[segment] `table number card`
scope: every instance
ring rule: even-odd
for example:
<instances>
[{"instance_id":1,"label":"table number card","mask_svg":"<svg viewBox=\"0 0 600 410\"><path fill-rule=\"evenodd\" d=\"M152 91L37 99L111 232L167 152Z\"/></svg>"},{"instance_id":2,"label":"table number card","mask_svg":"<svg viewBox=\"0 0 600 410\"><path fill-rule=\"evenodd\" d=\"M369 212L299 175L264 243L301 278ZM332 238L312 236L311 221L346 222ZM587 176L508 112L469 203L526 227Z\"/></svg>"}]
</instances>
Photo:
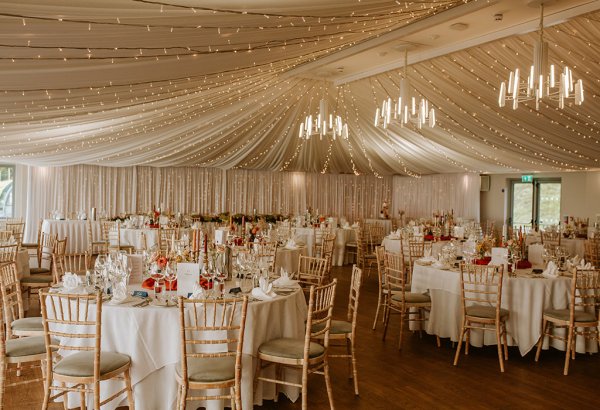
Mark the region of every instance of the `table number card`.
<instances>
[{"instance_id":1,"label":"table number card","mask_svg":"<svg viewBox=\"0 0 600 410\"><path fill-rule=\"evenodd\" d=\"M503 265L506 273L507 271L508 249L508 248L497 247L493 247L491 251L491 254L492 258L490 262L490 265Z\"/></svg>"},{"instance_id":2,"label":"table number card","mask_svg":"<svg viewBox=\"0 0 600 410\"><path fill-rule=\"evenodd\" d=\"M199 283L200 275L200 264L196 263L177 263L177 295L186 297L194 291L194 284Z\"/></svg>"},{"instance_id":3,"label":"table number card","mask_svg":"<svg viewBox=\"0 0 600 410\"><path fill-rule=\"evenodd\" d=\"M143 274L142 270L143 268L143 264L142 255L128 255L128 263L131 268L131 273L130 277L129 282L133 284L142 283L143 279Z\"/></svg>"}]
</instances>

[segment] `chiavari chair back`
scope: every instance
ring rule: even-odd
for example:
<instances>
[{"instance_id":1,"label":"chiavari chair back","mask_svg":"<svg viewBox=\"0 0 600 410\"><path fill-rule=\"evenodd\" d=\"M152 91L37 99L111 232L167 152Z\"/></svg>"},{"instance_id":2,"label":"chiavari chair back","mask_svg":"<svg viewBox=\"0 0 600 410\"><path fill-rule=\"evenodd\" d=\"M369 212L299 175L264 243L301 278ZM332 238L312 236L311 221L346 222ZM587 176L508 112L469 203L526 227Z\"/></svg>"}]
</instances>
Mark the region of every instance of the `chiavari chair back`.
<instances>
[{"instance_id":1,"label":"chiavari chair back","mask_svg":"<svg viewBox=\"0 0 600 410\"><path fill-rule=\"evenodd\" d=\"M478 265L462 263L461 268L461 299L463 315L460 335L453 365L457 365L464 337L466 334L465 353L468 355L470 335L471 330L476 329L487 331L492 331L496 333L498 355L501 372L504 372L504 362L508 357L506 323L509 313L506 309L501 308L502 299L503 271L503 266ZM504 346L504 359L502 348Z\"/></svg>"},{"instance_id":2,"label":"chiavari chair back","mask_svg":"<svg viewBox=\"0 0 600 410\"><path fill-rule=\"evenodd\" d=\"M322 258L318 258L300 255L299 260L298 273L297 278L300 285L306 289L310 286L314 285L318 286L322 285L326 276L327 266L327 259Z\"/></svg>"},{"instance_id":3,"label":"chiavari chair back","mask_svg":"<svg viewBox=\"0 0 600 410\"><path fill-rule=\"evenodd\" d=\"M0 244L3 244L9 242L13 234L12 231L8 230L1 230L0 233Z\"/></svg>"},{"instance_id":4,"label":"chiavari chair back","mask_svg":"<svg viewBox=\"0 0 600 410\"><path fill-rule=\"evenodd\" d=\"M383 316L385 319L386 301L387 288L385 285L385 248L382 246L377 246L375 250L376 257L377 261L378 283L378 298L376 312L373 324L373 330L377 329L376 328L377 322L381 306L384 308Z\"/></svg>"},{"instance_id":5,"label":"chiavari chair back","mask_svg":"<svg viewBox=\"0 0 600 410\"><path fill-rule=\"evenodd\" d=\"M562 235L560 231L561 230L542 230L541 233L541 239L542 243L546 248L546 243L550 246L557 246L561 245L561 239Z\"/></svg>"},{"instance_id":6,"label":"chiavari chair back","mask_svg":"<svg viewBox=\"0 0 600 410\"><path fill-rule=\"evenodd\" d=\"M305 335L303 339L293 339L289 338L275 339L264 343L259 346L257 355L258 361L254 379L255 391L259 381L288 385L299 387L302 395L302 410L308 410L308 375L313 373L324 374L330 407L334 409L332 384L329 375L328 351L330 344L330 334L337 279L329 284L321 286L310 286L309 290L307 315ZM302 383L295 383L275 378L262 376L263 369L270 366L289 367L302 370ZM278 392L276 387L275 396ZM321 343L316 343L317 339ZM280 375L284 373L276 372Z\"/></svg>"},{"instance_id":7,"label":"chiavari chair back","mask_svg":"<svg viewBox=\"0 0 600 410\"><path fill-rule=\"evenodd\" d=\"M600 322L600 269L573 269L572 273L569 305L568 309L550 309L544 311L542 323L542 334L538 342L535 360L538 362L543 342L546 336L552 339L562 340L566 344L563 374L568 375L570 359L575 359L577 337L581 336L588 340L593 340L600 345L600 336L598 327ZM553 331L558 328L566 329L566 337L559 335Z\"/></svg>"},{"instance_id":8,"label":"chiavari chair back","mask_svg":"<svg viewBox=\"0 0 600 410\"><path fill-rule=\"evenodd\" d=\"M19 248L19 250L23 241L23 236L25 227L25 223L22 221L14 221L12 222L7 222L5 228L5 230L11 231L14 238Z\"/></svg>"},{"instance_id":9,"label":"chiavari chair back","mask_svg":"<svg viewBox=\"0 0 600 410\"><path fill-rule=\"evenodd\" d=\"M260 264L267 267L270 272L274 273L275 267L275 263L278 245L278 241L273 241L269 242L264 242L256 243L252 245L256 254L256 257Z\"/></svg>"},{"instance_id":10,"label":"chiavari chair back","mask_svg":"<svg viewBox=\"0 0 600 410\"><path fill-rule=\"evenodd\" d=\"M162 227L162 225L159 229L159 248L161 252L165 255L171 252L173 242L179 241L179 228L173 227Z\"/></svg>"},{"instance_id":11,"label":"chiavari chair back","mask_svg":"<svg viewBox=\"0 0 600 410\"><path fill-rule=\"evenodd\" d=\"M7 264L11 264L16 262L16 259L18 248L17 244L7 244L5 245L0 245L0 266Z\"/></svg>"},{"instance_id":12,"label":"chiavari chair back","mask_svg":"<svg viewBox=\"0 0 600 410\"><path fill-rule=\"evenodd\" d=\"M11 339L15 336L19 337L24 336L43 336L43 326L41 317L31 317L25 318L21 289L20 282L15 263L8 263L0 266L0 290L2 297L2 304L4 315L3 319L6 326L7 338Z\"/></svg>"},{"instance_id":13,"label":"chiavari chair back","mask_svg":"<svg viewBox=\"0 0 600 410\"><path fill-rule=\"evenodd\" d=\"M63 275L68 272L81 276L85 275L87 270L91 269L91 258L87 252L81 253L63 253L61 254L57 252L53 254L54 261L53 266L54 283L59 283L62 279Z\"/></svg>"},{"instance_id":14,"label":"chiavari chair back","mask_svg":"<svg viewBox=\"0 0 600 410\"><path fill-rule=\"evenodd\" d=\"M53 293L46 291L40 291L40 303L43 320L46 351L45 373L47 378L42 409L47 409L50 402L62 396L68 409L67 396L68 392L78 392L84 402L86 393L93 393L93 408L100 409L102 405L127 393L129 409L134 407L130 373L131 360L129 356L114 352L101 351L102 323L102 294L99 292L93 295ZM121 377L125 383L125 387L102 402L100 401L100 381ZM58 350L62 353L60 358L55 355Z\"/></svg>"},{"instance_id":15,"label":"chiavari chair back","mask_svg":"<svg viewBox=\"0 0 600 410\"><path fill-rule=\"evenodd\" d=\"M96 255L102 253L107 253L109 244L108 241L104 240L104 234L100 231L100 238L96 238L94 234L94 228L92 220L86 220L86 234L88 246L86 251L91 255ZM102 231L102 226L100 226L100 230Z\"/></svg>"},{"instance_id":16,"label":"chiavari chair back","mask_svg":"<svg viewBox=\"0 0 600 410\"><path fill-rule=\"evenodd\" d=\"M584 242L584 250L585 248L584 257L586 262L591 263L591 265L595 267L600 268L600 239L589 239Z\"/></svg>"},{"instance_id":17,"label":"chiavari chair back","mask_svg":"<svg viewBox=\"0 0 600 410\"><path fill-rule=\"evenodd\" d=\"M241 399L242 352L244 340L248 298L239 299L199 300L187 299L180 297L178 302L179 310L181 345L181 357L176 376L179 385L178 394L178 408L185 409L187 401L196 400L218 400L227 399L231 400L231 409L242 409ZM189 395L189 390L228 389L229 394L194 396ZM202 349L216 346L222 347L216 352L212 349Z\"/></svg>"}]
</instances>

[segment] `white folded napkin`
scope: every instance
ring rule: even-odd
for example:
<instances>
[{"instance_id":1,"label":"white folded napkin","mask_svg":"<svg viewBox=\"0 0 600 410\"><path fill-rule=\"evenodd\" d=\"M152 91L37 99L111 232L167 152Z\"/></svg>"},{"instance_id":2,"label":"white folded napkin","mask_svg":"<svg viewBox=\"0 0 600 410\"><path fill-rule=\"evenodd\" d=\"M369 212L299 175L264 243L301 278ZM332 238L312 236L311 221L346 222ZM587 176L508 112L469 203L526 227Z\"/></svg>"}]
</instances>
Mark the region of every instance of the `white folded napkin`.
<instances>
[{"instance_id":1,"label":"white folded napkin","mask_svg":"<svg viewBox=\"0 0 600 410\"><path fill-rule=\"evenodd\" d=\"M289 239L286 244L285 247L287 249L296 249L297 247L297 245L294 239Z\"/></svg>"},{"instance_id":2,"label":"white folded napkin","mask_svg":"<svg viewBox=\"0 0 600 410\"><path fill-rule=\"evenodd\" d=\"M287 271L283 268L281 268L281 276L273 282L273 285L278 286L292 286L297 284L298 282L297 281L292 279Z\"/></svg>"},{"instance_id":3,"label":"white folded napkin","mask_svg":"<svg viewBox=\"0 0 600 410\"><path fill-rule=\"evenodd\" d=\"M355 228L359 227L359 223L357 222L356 222L352 224L352 227Z\"/></svg>"},{"instance_id":4,"label":"white folded napkin","mask_svg":"<svg viewBox=\"0 0 600 410\"><path fill-rule=\"evenodd\" d=\"M113 286L112 291L112 298L110 303L113 304L118 304L125 303L129 298L126 287L124 283L118 283Z\"/></svg>"},{"instance_id":5,"label":"white folded napkin","mask_svg":"<svg viewBox=\"0 0 600 410\"><path fill-rule=\"evenodd\" d=\"M205 289L200 286L199 283L195 282L194 285L192 293L190 297L190 299L205 299L206 297L206 293Z\"/></svg>"},{"instance_id":6,"label":"white folded napkin","mask_svg":"<svg viewBox=\"0 0 600 410\"><path fill-rule=\"evenodd\" d=\"M189 238L188 234L183 234L181 238L181 242L186 245L189 245Z\"/></svg>"},{"instance_id":7,"label":"white folded napkin","mask_svg":"<svg viewBox=\"0 0 600 410\"><path fill-rule=\"evenodd\" d=\"M547 278L557 278L559 275L558 271L558 267L556 265L553 261L550 261L547 266L545 270L542 272L542 276L546 277Z\"/></svg>"},{"instance_id":8,"label":"white folded napkin","mask_svg":"<svg viewBox=\"0 0 600 410\"><path fill-rule=\"evenodd\" d=\"M345 229L350 229L350 226L348 222L344 222L342 226L344 230Z\"/></svg>"},{"instance_id":9,"label":"white folded napkin","mask_svg":"<svg viewBox=\"0 0 600 410\"><path fill-rule=\"evenodd\" d=\"M585 264L585 260L582 258L580 261L579 266L578 264L577 269L583 270L587 270L594 269L590 262L586 263Z\"/></svg>"},{"instance_id":10,"label":"white folded napkin","mask_svg":"<svg viewBox=\"0 0 600 410\"><path fill-rule=\"evenodd\" d=\"M268 282L268 278L264 278L260 277L259 280L259 287L253 288L251 293L253 297L262 300L268 300L274 298L276 295L272 289L272 284Z\"/></svg>"},{"instance_id":11,"label":"white folded napkin","mask_svg":"<svg viewBox=\"0 0 600 410\"><path fill-rule=\"evenodd\" d=\"M70 272L66 272L63 276L62 281L62 287L67 291L71 291L75 290L81 286L83 282L82 281L82 280L79 276L75 274Z\"/></svg>"}]
</instances>

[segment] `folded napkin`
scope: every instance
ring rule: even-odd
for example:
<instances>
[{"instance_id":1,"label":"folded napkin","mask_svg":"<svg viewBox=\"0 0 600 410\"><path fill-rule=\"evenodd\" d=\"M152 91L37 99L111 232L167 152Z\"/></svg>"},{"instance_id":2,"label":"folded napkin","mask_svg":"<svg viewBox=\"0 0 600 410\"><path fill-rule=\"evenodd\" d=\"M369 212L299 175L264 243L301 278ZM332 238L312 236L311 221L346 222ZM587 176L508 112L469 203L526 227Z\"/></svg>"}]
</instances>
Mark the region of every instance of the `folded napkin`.
<instances>
[{"instance_id":1,"label":"folded napkin","mask_svg":"<svg viewBox=\"0 0 600 410\"><path fill-rule=\"evenodd\" d=\"M273 282L273 285L282 287L285 286L293 286L297 284L298 283L297 281L292 279L287 271L283 268L281 268L281 276Z\"/></svg>"},{"instance_id":2,"label":"folded napkin","mask_svg":"<svg viewBox=\"0 0 600 410\"><path fill-rule=\"evenodd\" d=\"M69 272L67 272L63 275L62 282L62 286L64 290L69 291L73 291L77 289L81 286L83 282L81 278L77 275L73 273Z\"/></svg>"},{"instance_id":3,"label":"folded napkin","mask_svg":"<svg viewBox=\"0 0 600 410\"><path fill-rule=\"evenodd\" d=\"M121 283L117 284L115 284L112 289L112 298L110 302L110 304L121 304L126 302L131 299L127 293L127 290L125 284Z\"/></svg>"},{"instance_id":4,"label":"folded napkin","mask_svg":"<svg viewBox=\"0 0 600 410\"><path fill-rule=\"evenodd\" d=\"M554 262L550 261L547 266L545 270L542 272L542 276L546 277L547 278L557 278L559 275L558 268Z\"/></svg>"},{"instance_id":5,"label":"folded napkin","mask_svg":"<svg viewBox=\"0 0 600 410\"><path fill-rule=\"evenodd\" d=\"M275 297L276 295L272 288L273 284L269 283L267 278L260 277L259 280L259 287L253 288L251 293L253 297L262 300L269 300Z\"/></svg>"},{"instance_id":6,"label":"folded napkin","mask_svg":"<svg viewBox=\"0 0 600 410\"><path fill-rule=\"evenodd\" d=\"M342 226L343 229L350 229L350 226L348 222L344 222Z\"/></svg>"},{"instance_id":7,"label":"folded napkin","mask_svg":"<svg viewBox=\"0 0 600 410\"><path fill-rule=\"evenodd\" d=\"M296 249L297 247L297 245L294 239L289 239L286 244L285 247L287 249Z\"/></svg>"},{"instance_id":8,"label":"folded napkin","mask_svg":"<svg viewBox=\"0 0 600 410\"><path fill-rule=\"evenodd\" d=\"M352 224L352 227L355 228L359 227L359 223L357 222L356 222Z\"/></svg>"},{"instance_id":9,"label":"folded napkin","mask_svg":"<svg viewBox=\"0 0 600 410\"><path fill-rule=\"evenodd\" d=\"M585 264L585 260L582 258L578 266L577 265L577 269L584 270L589 270L594 269L590 262L586 263Z\"/></svg>"},{"instance_id":10,"label":"folded napkin","mask_svg":"<svg viewBox=\"0 0 600 410\"><path fill-rule=\"evenodd\" d=\"M192 299L205 299L206 297L206 292L204 288L198 283L194 283L193 291L190 296L189 298Z\"/></svg>"}]
</instances>

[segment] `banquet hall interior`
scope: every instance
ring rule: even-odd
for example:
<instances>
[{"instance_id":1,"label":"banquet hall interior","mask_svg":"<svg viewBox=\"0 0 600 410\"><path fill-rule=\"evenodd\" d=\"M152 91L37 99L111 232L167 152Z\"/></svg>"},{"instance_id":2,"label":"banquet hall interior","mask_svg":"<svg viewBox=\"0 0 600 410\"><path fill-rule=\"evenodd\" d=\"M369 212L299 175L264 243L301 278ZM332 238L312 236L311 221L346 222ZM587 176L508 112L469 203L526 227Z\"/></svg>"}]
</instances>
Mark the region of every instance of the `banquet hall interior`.
<instances>
[{"instance_id":1,"label":"banquet hall interior","mask_svg":"<svg viewBox=\"0 0 600 410\"><path fill-rule=\"evenodd\" d=\"M0 0L0 408L198 409L597 408L600 371L600 0L230 0Z\"/></svg>"}]
</instances>

